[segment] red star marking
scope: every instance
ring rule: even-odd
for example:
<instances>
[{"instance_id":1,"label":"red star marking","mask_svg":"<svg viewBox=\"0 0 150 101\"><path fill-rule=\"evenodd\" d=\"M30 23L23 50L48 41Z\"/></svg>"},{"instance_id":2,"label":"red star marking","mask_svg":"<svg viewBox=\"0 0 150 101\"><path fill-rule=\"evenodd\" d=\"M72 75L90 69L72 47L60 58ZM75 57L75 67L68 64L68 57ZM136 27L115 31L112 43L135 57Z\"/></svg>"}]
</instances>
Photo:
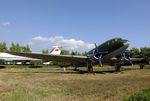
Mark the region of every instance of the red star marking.
<instances>
[{"instance_id":1,"label":"red star marking","mask_svg":"<svg viewBox=\"0 0 150 101\"><path fill-rule=\"evenodd\" d=\"M55 50L55 51L59 51L61 49L58 48L56 49Z\"/></svg>"}]
</instances>

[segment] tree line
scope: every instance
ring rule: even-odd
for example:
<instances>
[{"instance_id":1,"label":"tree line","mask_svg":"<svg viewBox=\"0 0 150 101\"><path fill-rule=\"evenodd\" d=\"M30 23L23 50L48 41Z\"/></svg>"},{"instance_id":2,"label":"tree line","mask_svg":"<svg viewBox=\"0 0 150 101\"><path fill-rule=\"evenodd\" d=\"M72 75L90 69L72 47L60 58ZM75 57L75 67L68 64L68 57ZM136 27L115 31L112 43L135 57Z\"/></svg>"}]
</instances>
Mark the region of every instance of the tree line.
<instances>
[{"instance_id":1,"label":"tree line","mask_svg":"<svg viewBox=\"0 0 150 101\"><path fill-rule=\"evenodd\" d=\"M10 47L8 48L6 43L4 42L0 42L0 52L5 52L9 51L10 52L32 52L31 47L30 49L29 45L27 45L23 46L18 43L11 43ZM150 47L143 47L139 49L134 47L128 50L132 56L143 54L150 54ZM75 51L71 51L71 52L68 50L62 50L61 55L86 55L86 52L80 53L82 52ZM42 52L44 54L49 54L51 51L48 49L43 49Z\"/></svg>"},{"instance_id":2,"label":"tree line","mask_svg":"<svg viewBox=\"0 0 150 101\"><path fill-rule=\"evenodd\" d=\"M150 54L150 47L143 47L139 49L134 47L129 50L129 51L132 56L138 55L149 54Z\"/></svg>"},{"instance_id":3,"label":"tree line","mask_svg":"<svg viewBox=\"0 0 150 101\"><path fill-rule=\"evenodd\" d=\"M6 51L13 52L31 52L31 50L29 46L29 45L22 46L17 43L11 43L11 46L8 48L5 42L0 42L0 52L8 52Z\"/></svg>"}]
</instances>

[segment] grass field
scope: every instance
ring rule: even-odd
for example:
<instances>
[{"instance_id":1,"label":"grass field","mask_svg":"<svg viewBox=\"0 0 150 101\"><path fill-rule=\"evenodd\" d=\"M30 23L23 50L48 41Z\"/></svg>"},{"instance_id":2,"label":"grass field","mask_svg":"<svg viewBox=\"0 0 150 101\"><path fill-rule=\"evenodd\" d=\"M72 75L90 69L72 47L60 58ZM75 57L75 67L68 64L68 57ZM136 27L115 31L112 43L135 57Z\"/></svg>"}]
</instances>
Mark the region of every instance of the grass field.
<instances>
[{"instance_id":1,"label":"grass field","mask_svg":"<svg viewBox=\"0 0 150 101\"><path fill-rule=\"evenodd\" d=\"M79 72L71 70L70 68L65 72L60 68L53 67L35 68L28 68L25 66L20 66L16 67L11 67L0 69L0 101L122 101L127 98L131 95L144 89L149 89L150 87L150 70L150 66L147 66L147 69L139 70L137 66L132 67L128 66L126 70L119 73L113 72L114 70L108 66L100 68L94 68L95 72L96 71L95 75L90 74L92 75L87 74L84 72L85 68L81 69L81 71ZM133 70L130 69L133 68Z\"/></svg>"}]
</instances>

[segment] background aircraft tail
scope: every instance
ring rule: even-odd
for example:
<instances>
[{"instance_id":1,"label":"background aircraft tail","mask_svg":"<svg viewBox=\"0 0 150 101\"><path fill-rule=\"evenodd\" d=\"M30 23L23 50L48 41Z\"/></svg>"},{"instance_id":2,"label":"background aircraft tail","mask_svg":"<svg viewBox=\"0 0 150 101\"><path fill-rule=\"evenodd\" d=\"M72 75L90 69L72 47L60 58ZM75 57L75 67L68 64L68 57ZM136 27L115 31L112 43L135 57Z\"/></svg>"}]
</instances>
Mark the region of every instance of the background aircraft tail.
<instances>
[{"instance_id":1,"label":"background aircraft tail","mask_svg":"<svg viewBox=\"0 0 150 101\"><path fill-rule=\"evenodd\" d=\"M50 54L55 55L60 55L61 51L61 47L56 46L52 46L54 47L51 52Z\"/></svg>"}]
</instances>

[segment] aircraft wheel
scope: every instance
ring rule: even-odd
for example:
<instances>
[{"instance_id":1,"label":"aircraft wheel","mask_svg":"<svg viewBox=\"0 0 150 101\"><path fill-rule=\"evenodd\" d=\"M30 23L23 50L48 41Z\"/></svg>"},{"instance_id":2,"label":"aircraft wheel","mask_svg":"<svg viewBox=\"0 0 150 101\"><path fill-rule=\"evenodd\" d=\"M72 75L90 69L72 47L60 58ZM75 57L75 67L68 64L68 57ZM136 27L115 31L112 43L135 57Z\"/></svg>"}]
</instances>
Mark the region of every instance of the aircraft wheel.
<instances>
[{"instance_id":1,"label":"aircraft wheel","mask_svg":"<svg viewBox=\"0 0 150 101\"><path fill-rule=\"evenodd\" d=\"M116 72L120 72L121 70L121 65L120 64L116 64L115 66L115 70Z\"/></svg>"},{"instance_id":2,"label":"aircraft wheel","mask_svg":"<svg viewBox=\"0 0 150 101\"><path fill-rule=\"evenodd\" d=\"M140 63L140 69L144 69L144 63Z\"/></svg>"},{"instance_id":3,"label":"aircraft wheel","mask_svg":"<svg viewBox=\"0 0 150 101\"><path fill-rule=\"evenodd\" d=\"M89 73L93 73L94 75L93 68L92 64L88 64L87 68L88 66L87 70L88 68L87 72Z\"/></svg>"},{"instance_id":4,"label":"aircraft wheel","mask_svg":"<svg viewBox=\"0 0 150 101\"><path fill-rule=\"evenodd\" d=\"M78 67L75 67L74 69L75 71L79 71Z\"/></svg>"}]
</instances>

